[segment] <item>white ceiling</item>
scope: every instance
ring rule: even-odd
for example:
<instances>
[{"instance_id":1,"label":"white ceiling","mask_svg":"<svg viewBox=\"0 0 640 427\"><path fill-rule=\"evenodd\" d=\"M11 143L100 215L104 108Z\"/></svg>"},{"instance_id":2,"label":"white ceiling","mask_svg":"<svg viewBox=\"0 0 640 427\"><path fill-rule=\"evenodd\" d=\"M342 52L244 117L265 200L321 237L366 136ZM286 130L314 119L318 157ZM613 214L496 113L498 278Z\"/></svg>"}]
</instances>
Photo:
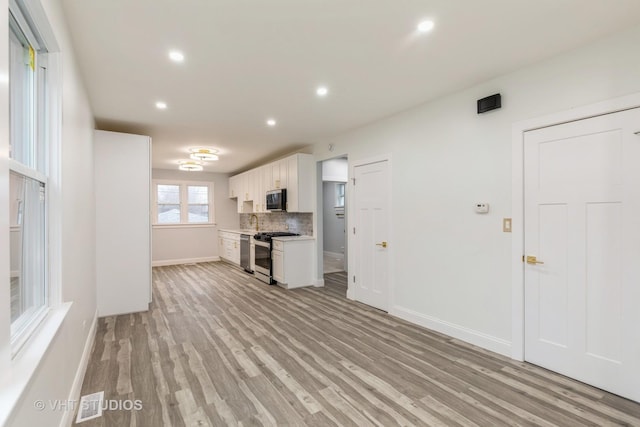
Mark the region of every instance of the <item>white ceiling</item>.
<instances>
[{"instance_id":1,"label":"white ceiling","mask_svg":"<svg viewBox=\"0 0 640 427\"><path fill-rule=\"evenodd\" d=\"M189 146L213 146L220 150L220 160L206 165L206 172L231 172L241 170L257 162L340 133L541 60L640 22L640 0L167 0L63 0L77 55L99 128L142 133L153 137L153 167L175 169ZM433 19L436 28L429 34L416 35L415 27L422 19ZM181 49L187 58L181 65L170 62L167 56L170 49ZM315 88L322 83L331 91L325 99L316 97ZM168 110L158 111L154 105L159 99L168 103ZM264 122L273 116L279 123L271 129Z\"/></svg>"}]
</instances>

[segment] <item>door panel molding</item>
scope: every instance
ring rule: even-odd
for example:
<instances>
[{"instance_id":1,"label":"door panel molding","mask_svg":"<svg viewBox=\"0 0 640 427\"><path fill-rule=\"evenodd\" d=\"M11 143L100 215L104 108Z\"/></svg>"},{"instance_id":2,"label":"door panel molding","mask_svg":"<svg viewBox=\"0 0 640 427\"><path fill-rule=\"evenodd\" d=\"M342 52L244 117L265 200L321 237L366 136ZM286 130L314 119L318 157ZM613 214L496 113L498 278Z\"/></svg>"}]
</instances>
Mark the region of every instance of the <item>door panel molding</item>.
<instances>
[{"instance_id":1,"label":"door panel molding","mask_svg":"<svg viewBox=\"0 0 640 427\"><path fill-rule=\"evenodd\" d=\"M349 181L347 185L347 192L349 195L349 204L347 205L348 241L347 257L349 274L348 279L347 298L354 300L356 299L353 277L356 272L357 246L357 242L353 233L353 227L357 230L358 226L355 209L354 184L355 171L357 167L383 162L387 162L387 174L389 191L387 196L388 210L387 218L388 224L388 239L390 243L388 249L388 291L387 310L390 311L394 306L394 279L395 275L394 270L395 267L393 242L395 241L394 234L393 219L392 156L389 152L377 155L353 160L349 156Z\"/></svg>"},{"instance_id":2,"label":"door panel molding","mask_svg":"<svg viewBox=\"0 0 640 427\"><path fill-rule=\"evenodd\" d=\"M524 252L524 140L525 132L561 124L640 107L640 92L625 96L547 115L514 123L512 127L512 246L511 256L512 276L512 324L511 357L516 360L524 361L524 265L522 259Z\"/></svg>"}]
</instances>

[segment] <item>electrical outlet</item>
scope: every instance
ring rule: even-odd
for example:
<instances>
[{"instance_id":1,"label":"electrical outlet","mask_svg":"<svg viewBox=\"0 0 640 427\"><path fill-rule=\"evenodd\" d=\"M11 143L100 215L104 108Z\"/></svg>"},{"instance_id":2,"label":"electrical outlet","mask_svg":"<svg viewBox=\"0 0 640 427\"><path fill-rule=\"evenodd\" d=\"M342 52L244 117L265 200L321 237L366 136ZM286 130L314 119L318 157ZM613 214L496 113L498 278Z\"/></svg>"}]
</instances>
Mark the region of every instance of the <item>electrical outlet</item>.
<instances>
[{"instance_id":1,"label":"electrical outlet","mask_svg":"<svg viewBox=\"0 0 640 427\"><path fill-rule=\"evenodd\" d=\"M512 219L510 218L503 218L503 232L508 232L508 233L512 232Z\"/></svg>"}]
</instances>

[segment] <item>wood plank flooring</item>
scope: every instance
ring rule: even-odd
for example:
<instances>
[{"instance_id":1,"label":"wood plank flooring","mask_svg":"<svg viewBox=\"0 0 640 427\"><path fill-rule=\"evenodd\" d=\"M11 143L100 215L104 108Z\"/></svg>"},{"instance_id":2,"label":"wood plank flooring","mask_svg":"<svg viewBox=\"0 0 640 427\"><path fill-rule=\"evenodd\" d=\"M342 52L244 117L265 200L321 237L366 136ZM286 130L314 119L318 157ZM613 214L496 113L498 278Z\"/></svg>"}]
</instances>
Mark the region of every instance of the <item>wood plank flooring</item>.
<instances>
[{"instance_id":1,"label":"wood plank flooring","mask_svg":"<svg viewBox=\"0 0 640 427\"><path fill-rule=\"evenodd\" d=\"M221 262L204 264L153 268L154 301L149 312L100 319L96 339L82 389L82 395L104 390L106 399L117 401L141 400L142 411L106 410L102 417L79 424L83 426L407 426L577 426L640 425L640 405L529 364L519 363L411 324L364 305L346 300L346 273L327 274L325 288L307 288L288 291L261 283L243 272Z\"/></svg>"}]
</instances>

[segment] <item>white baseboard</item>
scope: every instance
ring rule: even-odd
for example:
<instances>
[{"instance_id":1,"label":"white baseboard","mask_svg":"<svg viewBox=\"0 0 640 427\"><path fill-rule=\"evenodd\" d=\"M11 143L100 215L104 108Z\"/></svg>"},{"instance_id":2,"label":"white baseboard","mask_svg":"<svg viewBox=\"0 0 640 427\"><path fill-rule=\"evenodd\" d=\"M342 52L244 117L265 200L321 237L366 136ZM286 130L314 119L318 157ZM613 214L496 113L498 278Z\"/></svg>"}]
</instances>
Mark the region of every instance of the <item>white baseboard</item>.
<instances>
[{"instance_id":1,"label":"white baseboard","mask_svg":"<svg viewBox=\"0 0 640 427\"><path fill-rule=\"evenodd\" d=\"M496 337L468 328L425 315L403 307L395 306L389 312L389 314L418 325L444 334L479 347L489 350L507 357L511 357L511 344L509 341Z\"/></svg>"},{"instance_id":2,"label":"white baseboard","mask_svg":"<svg viewBox=\"0 0 640 427\"><path fill-rule=\"evenodd\" d=\"M79 402L81 390L93 347L97 328L98 317L98 313L96 309L93 320L88 333L84 348L74 380L71 389L68 400L70 402ZM75 414L74 411L65 411L59 427L70 427L73 423Z\"/></svg>"},{"instance_id":3,"label":"white baseboard","mask_svg":"<svg viewBox=\"0 0 640 427\"><path fill-rule=\"evenodd\" d=\"M324 287L325 285L324 279L317 279L313 281L313 286L316 287Z\"/></svg>"},{"instance_id":4,"label":"white baseboard","mask_svg":"<svg viewBox=\"0 0 640 427\"><path fill-rule=\"evenodd\" d=\"M194 258L186 259L162 260L152 262L152 267L165 266L186 264L200 263L220 261L221 260L219 256L215 256L213 257Z\"/></svg>"},{"instance_id":5,"label":"white baseboard","mask_svg":"<svg viewBox=\"0 0 640 427\"><path fill-rule=\"evenodd\" d=\"M346 295L347 299L351 300L355 300L355 297L354 292L352 288L348 286L347 292Z\"/></svg>"}]
</instances>

